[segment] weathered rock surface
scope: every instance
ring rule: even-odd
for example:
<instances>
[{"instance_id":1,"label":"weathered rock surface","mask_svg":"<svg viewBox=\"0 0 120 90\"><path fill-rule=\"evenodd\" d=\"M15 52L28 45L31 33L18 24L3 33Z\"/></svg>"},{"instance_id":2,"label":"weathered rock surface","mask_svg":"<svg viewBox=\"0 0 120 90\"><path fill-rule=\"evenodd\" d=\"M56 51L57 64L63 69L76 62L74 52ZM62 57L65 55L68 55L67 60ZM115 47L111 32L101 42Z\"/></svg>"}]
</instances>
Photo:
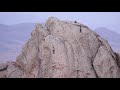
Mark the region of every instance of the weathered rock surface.
<instances>
[{"instance_id":1,"label":"weathered rock surface","mask_svg":"<svg viewBox=\"0 0 120 90\"><path fill-rule=\"evenodd\" d=\"M119 53L115 53L116 57L116 61L119 68L120 68L120 54Z\"/></svg>"},{"instance_id":2,"label":"weathered rock surface","mask_svg":"<svg viewBox=\"0 0 120 90\"><path fill-rule=\"evenodd\" d=\"M28 41L24 46L21 53L17 58L15 63L13 64L8 65L8 67L6 71L6 77L11 78L15 78L13 77L20 78L120 78L120 56L113 51L110 46L108 42L95 33L86 26L77 22L71 22L58 20L57 18L50 17L47 21L45 27L41 27L43 26L39 24L37 24L35 30L33 30L31 34L31 38Z\"/></svg>"},{"instance_id":3,"label":"weathered rock surface","mask_svg":"<svg viewBox=\"0 0 120 90\"><path fill-rule=\"evenodd\" d=\"M1 67L5 67L0 71L0 78L21 78L23 75L23 71L19 69L21 68L17 65L19 64L15 64L17 63L15 62L10 61L12 62L8 62L4 64L2 64L0 65Z\"/></svg>"},{"instance_id":4,"label":"weathered rock surface","mask_svg":"<svg viewBox=\"0 0 120 90\"><path fill-rule=\"evenodd\" d=\"M18 64L15 63L17 62L8 62L8 67L6 75L7 78L21 78L23 76L23 72L18 65Z\"/></svg>"},{"instance_id":5,"label":"weathered rock surface","mask_svg":"<svg viewBox=\"0 0 120 90\"><path fill-rule=\"evenodd\" d=\"M0 71L2 71L7 70L8 66L6 63L1 63L0 66Z\"/></svg>"},{"instance_id":6,"label":"weathered rock surface","mask_svg":"<svg viewBox=\"0 0 120 90\"><path fill-rule=\"evenodd\" d=\"M6 71L8 67L9 66L5 63L1 63L0 66L0 78L6 78Z\"/></svg>"}]
</instances>

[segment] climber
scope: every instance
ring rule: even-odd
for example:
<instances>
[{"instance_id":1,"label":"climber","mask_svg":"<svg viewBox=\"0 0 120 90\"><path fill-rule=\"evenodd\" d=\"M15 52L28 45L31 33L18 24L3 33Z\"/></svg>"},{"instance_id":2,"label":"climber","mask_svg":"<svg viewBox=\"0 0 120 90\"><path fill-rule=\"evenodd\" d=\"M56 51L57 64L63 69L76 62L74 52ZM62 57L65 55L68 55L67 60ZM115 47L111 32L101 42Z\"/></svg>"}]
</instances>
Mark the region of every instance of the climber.
<instances>
[{"instance_id":1,"label":"climber","mask_svg":"<svg viewBox=\"0 0 120 90\"><path fill-rule=\"evenodd\" d=\"M55 54L55 49L53 45L52 49L53 47L53 54Z\"/></svg>"},{"instance_id":2,"label":"climber","mask_svg":"<svg viewBox=\"0 0 120 90\"><path fill-rule=\"evenodd\" d=\"M76 25L79 26L80 26L80 33L81 31L81 25ZM77 23L77 21L74 21L74 23Z\"/></svg>"},{"instance_id":3,"label":"climber","mask_svg":"<svg viewBox=\"0 0 120 90\"><path fill-rule=\"evenodd\" d=\"M77 21L74 21L74 23L77 23Z\"/></svg>"},{"instance_id":4,"label":"climber","mask_svg":"<svg viewBox=\"0 0 120 90\"><path fill-rule=\"evenodd\" d=\"M81 24L80 26L80 33L81 31Z\"/></svg>"}]
</instances>

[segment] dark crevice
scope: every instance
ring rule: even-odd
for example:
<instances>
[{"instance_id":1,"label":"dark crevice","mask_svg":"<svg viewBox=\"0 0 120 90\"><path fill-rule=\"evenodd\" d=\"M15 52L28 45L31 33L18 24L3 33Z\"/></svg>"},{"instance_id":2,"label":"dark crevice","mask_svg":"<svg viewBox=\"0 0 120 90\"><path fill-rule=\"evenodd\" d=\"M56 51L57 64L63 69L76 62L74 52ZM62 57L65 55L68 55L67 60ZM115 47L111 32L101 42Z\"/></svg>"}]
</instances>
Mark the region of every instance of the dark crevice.
<instances>
[{"instance_id":1,"label":"dark crevice","mask_svg":"<svg viewBox=\"0 0 120 90\"><path fill-rule=\"evenodd\" d=\"M53 54L55 54L55 50L53 50Z\"/></svg>"},{"instance_id":2,"label":"dark crevice","mask_svg":"<svg viewBox=\"0 0 120 90\"><path fill-rule=\"evenodd\" d=\"M4 68L0 69L0 71L3 71L7 70L8 66L8 65Z\"/></svg>"},{"instance_id":3,"label":"dark crevice","mask_svg":"<svg viewBox=\"0 0 120 90\"><path fill-rule=\"evenodd\" d=\"M77 70L77 78L79 78L79 71L81 70Z\"/></svg>"},{"instance_id":4,"label":"dark crevice","mask_svg":"<svg viewBox=\"0 0 120 90\"><path fill-rule=\"evenodd\" d=\"M94 60L101 46L102 45L103 45L102 41L97 38L100 43L94 56L92 56L91 61L92 67L97 78L99 78L99 76L98 76L94 66L94 64L93 66Z\"/></svg>"},{"instance_id":5,"label":"dark crevice","mask_svg":"<svg viewBox=\"0 0 120 90\"><path fill-rule=\"evenodd\" d=\"M53 45L52 49L53 47L53 54L55 54L55 49Z\"/></svg>"},{"instance_id":6,"label":"dark crevice","mask_svg":"<svg viewBox=\"0 0 120 90\"><path fill-rule=\"evenodd\" d=\"M42 73L41 60L42 59L38 58L39 65L38 74L38 78L39 78L43 77Z\"/></svg>"},{"instance_id":7,"label":"dark crevice","mask_svg":"<svg viewBox=\"0 0 120 90\"><path fill-rule=\"evenodd\" d=\"M99 78L99 76L98 76L93 64L92 62L92 68L94 71L96 78Z\"/></svg>"},{"instance_id":8,"label":"dark crevice","mask_svg":"<svg viewBox=\"0 0 120 90\"><path fill-rule=\"evenodd\" d=\"M94 66L94 64L93 66L94 60L98 52L99 48L98 47L97 51L94 56L91 57L91 62L92 68L95 74L96 78L99 78L99 76L98 76Z\"/></svg>"},{"instance_id":9,"label":"dark crevice","mask_svg":"<svg viewBox=\"0 0 120 90\"><path fill-rule=\"evenodd\" d=\"M45 39L42 40L45 41Z\"/></svg>"},{"instance_id":10,"label":"dark crevice","mask_svg":"<svg viewBox=\"0 0 120 90\"><path fill-rule=\"evenodd\" d=\"M116 60L117 58L116 53L113 54L115 54L115 58L112 53L113 52L114 52L110 46L111 53L110 51L110 53L113 59Z\"/></svg>"},{"instance_id":11,"label":"dark crevice","mask_svg":"<svg viewBox=\"0 0 120 90\"><path fill-rule=\"evenodd\" d=\"M97 38L101 45L102 46L104 46L103 42Z\"/></svg>"},{"instance_id":12,"label":"dark crevice","mask_svg":"<svg viewBox=\"0 0 120 90\"><path fill-rule=\"evenodd\" d=\"M94 72L97 78L99 78L99 76L98 76L94 66L92 62L92 67L94 68ZM94 55L93 59L94 60L98 52L101 45L99 45L99 46L96 53L95 52L95 57ZM94 62L95 61L93 61L93 62Z\"/></svg>"},{"instance_id":13,"label":"dark crevice","mask_svg":"<svg viewBox=\"0 0 120 90\"><path fill-rule=\"evenodd\" d=\"M80 27L80 34L82 30L81 28L83 27L80 25L76 25Z\"/></svg>"},{"instance_id":14,"label":"dark crevice","mask_svg":"<svg viewBox=\"0 0 120 90\"><path fill-rule=\"evenodd\" d=\"M116 58L112 55L111 51L110 53L111 55L114 60L116 60Z\"/></svg>"},{"instance_id":15,"label":"dark crevice","mask_svg":"<svg viewBox=\"0 0 120 90\"><path fill-rule=\"evenodd\" d=\"M115 53L117 66L120 68L120 56L116 53Z\"/></svg>"}]
</instances>

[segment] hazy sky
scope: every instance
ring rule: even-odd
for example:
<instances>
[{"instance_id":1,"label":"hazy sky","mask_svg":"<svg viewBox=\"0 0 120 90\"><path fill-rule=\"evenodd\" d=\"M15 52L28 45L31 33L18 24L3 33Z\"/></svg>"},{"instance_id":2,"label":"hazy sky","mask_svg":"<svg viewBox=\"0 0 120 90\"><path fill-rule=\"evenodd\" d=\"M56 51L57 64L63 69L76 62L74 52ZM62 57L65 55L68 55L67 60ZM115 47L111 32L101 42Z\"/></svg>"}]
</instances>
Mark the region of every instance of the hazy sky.
<instances>
[{"instance_id":1,"label":"hazy sky","mask_svg":"<svg viewBox=\"0 0 120 90\"><path fill-rule=\"evenodd\" d=\"M76 20L84 24L89 26L92 29L94 29L98 27L106 27L110 29L120 33L120 12L0 12L0 24L8 24L8 25L27 22L32 22L37 23L44 22L48 19L46 18L53 16L51 17L56 17L63 20L74 20L72 21Z\"/></svg>"}]
</instances>

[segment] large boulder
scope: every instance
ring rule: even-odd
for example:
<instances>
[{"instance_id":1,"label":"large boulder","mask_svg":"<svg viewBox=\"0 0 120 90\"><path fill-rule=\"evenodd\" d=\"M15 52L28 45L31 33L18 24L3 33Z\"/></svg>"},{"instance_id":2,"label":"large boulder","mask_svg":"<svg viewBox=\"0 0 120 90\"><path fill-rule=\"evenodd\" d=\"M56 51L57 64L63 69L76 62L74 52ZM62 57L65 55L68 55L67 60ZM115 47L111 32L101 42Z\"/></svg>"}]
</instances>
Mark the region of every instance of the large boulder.
<instances>
[{"instance_id":1,"label":"large boulder","mask_svg":"<svg viewBox=\"0 0 120 90\"><path fill-rule=\"evenodd\" d=\"M20 55L17 57L15 65L12 64L11 68L15 68L14 73L10 73L14 71L9 70L10 66L9 68L8 66L9 74L7 70L7 74L6 77L10 77L33 78L119 78L120 76L120 70L118 62L118 57L111 48L111 47L108 42L91 30L86 26L78 22L62 21L56 18L52 17L50 17L47 21L44 27L42 25L38 24L36 26L35 30L32 31L31 36L31 37L24 46Z\"/></svg>"}]
</instances>

